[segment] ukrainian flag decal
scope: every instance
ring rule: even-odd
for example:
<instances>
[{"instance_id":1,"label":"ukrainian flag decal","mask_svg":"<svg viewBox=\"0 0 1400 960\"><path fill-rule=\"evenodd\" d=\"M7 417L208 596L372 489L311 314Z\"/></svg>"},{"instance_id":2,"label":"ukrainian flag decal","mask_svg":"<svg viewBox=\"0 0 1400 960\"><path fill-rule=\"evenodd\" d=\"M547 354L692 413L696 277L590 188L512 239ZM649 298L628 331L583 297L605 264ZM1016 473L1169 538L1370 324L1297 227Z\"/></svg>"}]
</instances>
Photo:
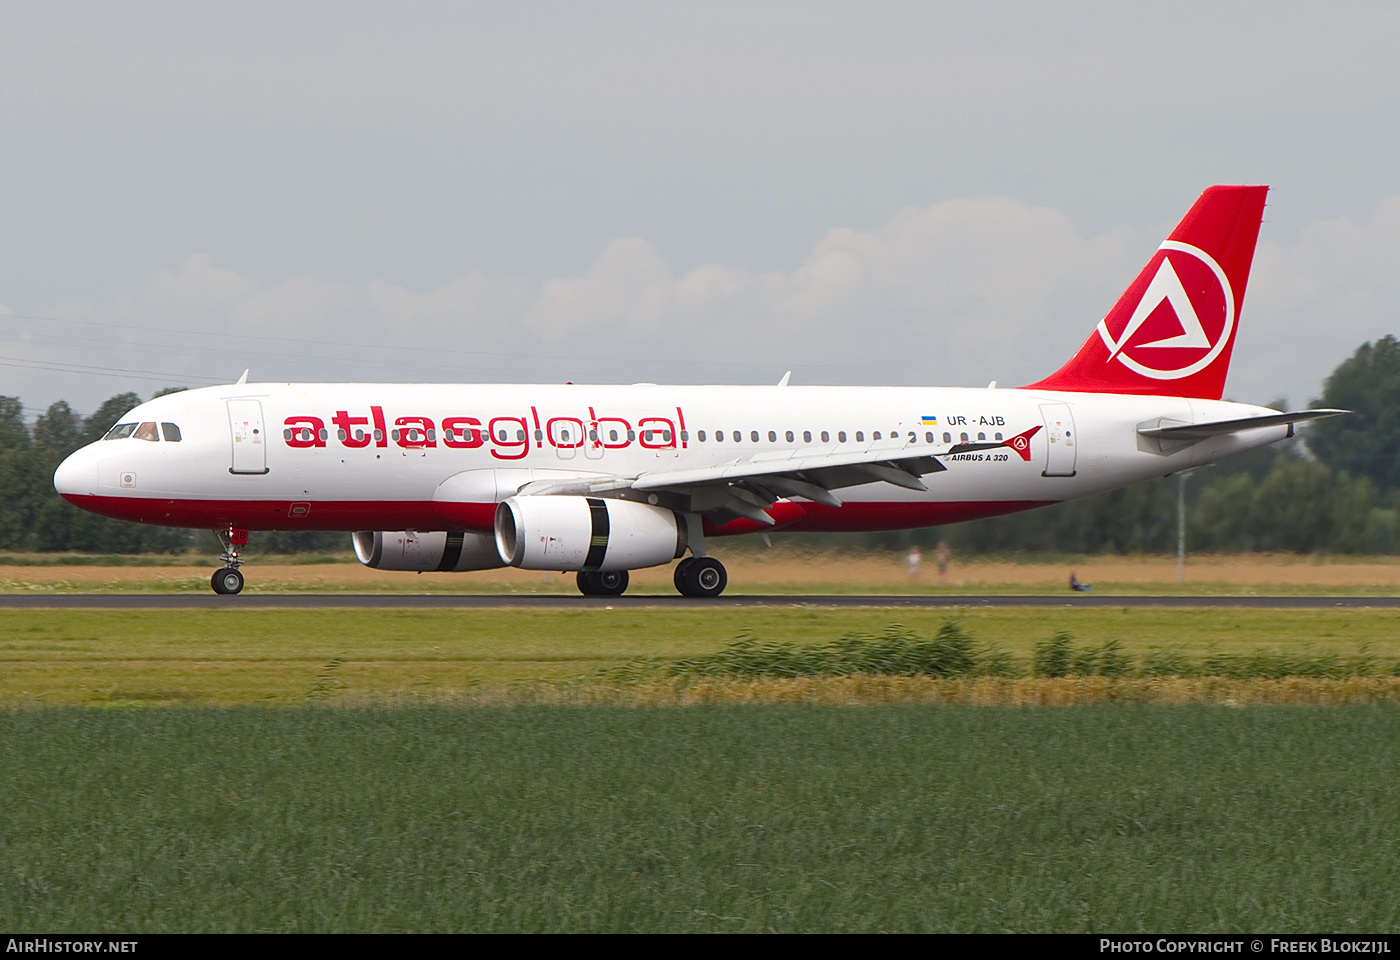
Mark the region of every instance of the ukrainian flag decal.
<instances>
[{"instance_id":1,"label":"ukrainian flag decal","mask_svg":"<svg viewBox=\"0 0 1400 960\"><path fill-rule=\"evenodd\" d=\"M936 416L924 415L921 420L922 425L929 426L935 426L938 424L938 420Z\"/></svg>"}]
</instances>

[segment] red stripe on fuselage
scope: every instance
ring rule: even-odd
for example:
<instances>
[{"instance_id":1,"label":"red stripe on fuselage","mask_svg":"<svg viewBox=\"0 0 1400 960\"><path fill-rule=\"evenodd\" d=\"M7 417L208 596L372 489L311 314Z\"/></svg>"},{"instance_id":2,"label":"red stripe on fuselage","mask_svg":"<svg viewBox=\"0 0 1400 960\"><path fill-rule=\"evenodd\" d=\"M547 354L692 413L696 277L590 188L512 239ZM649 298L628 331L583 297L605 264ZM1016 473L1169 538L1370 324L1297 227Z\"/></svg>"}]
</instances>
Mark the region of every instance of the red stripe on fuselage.
<instances>
[{"instance_id":1,"label":"red stripe on fuselage","mask_svg":"<svg viewBox=\"0 0 1400 960\"><path fill-rule=\"evenodd\" d=\"M107 517L141 523L181 527L215 529L231 526L262 531L291 530L361 531L370 530L473 530L486 533L493 531L496 503L437 503L430 501L294 501L200 500L64 494L65 499L77 507ZM777 522L775 528L742 518L720 526L705 521L706 534L724 536L778 529L789 531L836 532L881 531L940 525L1018 512L1046 505L1054 501L959 501L955 502L849 502L838 508L810 502L779 502L769 511Z\"/></svg>"},{"instance_id":2,"label":"red stripe on fuselage","mask_svg":"<svg viewBox=\"0 0 1400 960\"><path fill-rule=\"evenodd\" d=\"M107 517L140 523L193 528L219 529L230 525L260 531L320 530L330 531L401 530L448 530L448 520L437 515L437 505L430 501L377 501L203 500L99 496L64 494L65 499L82 509ZM453 507L480 506L487 519L480 529L488 532L492 527L495 504L472 505L458 504ZM294 504L306 509L295 518L290 514ZM473 526L451 526L455 529L479 529Z\"/></svg>"}]
</instances>

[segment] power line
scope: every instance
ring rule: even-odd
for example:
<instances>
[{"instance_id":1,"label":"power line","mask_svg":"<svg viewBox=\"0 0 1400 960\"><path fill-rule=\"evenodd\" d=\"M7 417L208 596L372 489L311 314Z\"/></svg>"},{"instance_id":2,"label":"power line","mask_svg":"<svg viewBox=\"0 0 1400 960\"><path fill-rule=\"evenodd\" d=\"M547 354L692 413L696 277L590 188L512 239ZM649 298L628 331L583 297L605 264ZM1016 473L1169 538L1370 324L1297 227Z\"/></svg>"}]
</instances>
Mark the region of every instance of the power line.
<instances>
[{"instance_id":1,"label":"power line","mask_svg":"<svg viewBox=\"0 0 1400 960\"><path fill-rule=\"evenodd\" d=\"M459 356L538 361L544 359L538 354L499 351L467 350L446 346L419 347L400 343L370 343L320 340L259 334L222 333L214 331L192 331L117 322L83 320L19 314L0 314L0 320L13 319L169 334L184 337L215 338L225 340L328 347L370 351L380 354L387 350L434 356L450 354ZM560 359L583 362L627 362L649 365L695 365L694 359L666 357L629 360L615 356L570 354ZM723 360L711 364L734 367L772 368L775 362ZM819 363L802 363L807 369L819 369L838 365ZM324 359L333 362L354 362L348 359L308 357L304 359ZM146 344L163 349L169 349L169 344ZM110 343L114 342L92 338L91 343Z\"/></svg>"},{"instance_id":2,"label":"power line","mask_svg":"<svg viewBox=\"0 0 1400 960\"><path fill-rule=\"evenodd\" d=\"M226 361L243 353L223 348L205 348L189 345L176 346L169 343L155 343L135 341L112 342L89 338L45 335L41 334L30 339L8 338L9 342L61 347L68 346L100 346L110 350L137 352L153 350L169 353L211 357ZM297 360L302 361L314 361L352 367L377 368L407 366L403 361L378 361L361 358L334 357L299 354ZM458 371L459 367L413 361L412 365L417 369L434 369Z\"/></svg>"},{"instance_id":3,"label":"power line","mask_svg":"<svg viewBox=\"0 0 1400 960\"><path fill-rule=\"evenodd\" d=\"M0 356L0 366L24 369L35 369L87 375L123 378L132 378L170 383L181 380L199 380L209 384L226 383L226 379L198 375L170 374L151 371L60 362L39 361Z\"/></svg>"}]
</instances>

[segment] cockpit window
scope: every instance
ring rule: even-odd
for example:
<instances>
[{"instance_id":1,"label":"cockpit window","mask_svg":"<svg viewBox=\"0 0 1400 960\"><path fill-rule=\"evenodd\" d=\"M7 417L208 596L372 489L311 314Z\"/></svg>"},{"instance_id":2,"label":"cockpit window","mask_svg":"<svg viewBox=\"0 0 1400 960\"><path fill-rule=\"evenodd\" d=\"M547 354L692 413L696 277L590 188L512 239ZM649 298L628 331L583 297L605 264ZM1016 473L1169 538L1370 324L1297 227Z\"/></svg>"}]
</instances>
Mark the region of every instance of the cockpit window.
<instances>
[{"instance_id":1,"label":"cockpit window","mask_svg":"<svg viewBox=\"0 0 1400 960\"><path fill-rule=\"evenodd\" d=\"M104 436L104 440L124 439L131 436L133 432L137 429L138 424L133 422L131 423L121 423L116 425Z\"/></svg>"},{"instance_id":2,"label":"cockpit window","mask_svg":"<svg viewBox=\"0 0 1400 960\"><path fill-rule=\"evenodd\" d=\"M161 428L165 442L178 442L182 440L180 429L176 424L168 422L161 422Z\"/></svg>"},{"instance_id":3,"label":"cockpit window","mask_svg":"<svg viewBox=\"0 0 1400 960\"><path fill-rule=\"evenodd\" d=\"M132 435L134 439L146 440L155 442L159 440L155 422L145 422L140 424Z\"/></svg>"}]
</instances>

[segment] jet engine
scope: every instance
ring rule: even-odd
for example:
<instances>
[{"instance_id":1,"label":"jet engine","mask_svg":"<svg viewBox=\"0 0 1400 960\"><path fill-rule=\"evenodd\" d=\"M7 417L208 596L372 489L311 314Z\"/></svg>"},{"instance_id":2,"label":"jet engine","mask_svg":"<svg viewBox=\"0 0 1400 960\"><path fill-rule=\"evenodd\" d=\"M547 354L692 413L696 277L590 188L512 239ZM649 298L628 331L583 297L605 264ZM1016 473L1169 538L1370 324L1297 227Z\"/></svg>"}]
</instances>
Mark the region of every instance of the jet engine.
<instances>
[{"instance_id":1,"label":"jet engine","mask_svg":"<svg viewBox=\"0 0 1400 960\"><path fill-rule=\"evenodd\" d=\"M352 534L355 553L361 563L374 569L404 571L467 571L499 568L505 565L497 551L494 538L488 534L456 531L416 532L406 531L376 532L356 532Z\"/></svg>"},{"instance_id":2,"label":"jet engine","mask_svg":"<svg viewBox=\"0 0 1400 960\"><path fill-rule=\"evenodd\" d=\"M522 569L572 571L619 571L665 564L683 555L687 541L685 522L672 510L630 501L576 496L524 496L508 498L498 505L495 517L495 539L501 560Z\"/></svg>"}]
</instances>

